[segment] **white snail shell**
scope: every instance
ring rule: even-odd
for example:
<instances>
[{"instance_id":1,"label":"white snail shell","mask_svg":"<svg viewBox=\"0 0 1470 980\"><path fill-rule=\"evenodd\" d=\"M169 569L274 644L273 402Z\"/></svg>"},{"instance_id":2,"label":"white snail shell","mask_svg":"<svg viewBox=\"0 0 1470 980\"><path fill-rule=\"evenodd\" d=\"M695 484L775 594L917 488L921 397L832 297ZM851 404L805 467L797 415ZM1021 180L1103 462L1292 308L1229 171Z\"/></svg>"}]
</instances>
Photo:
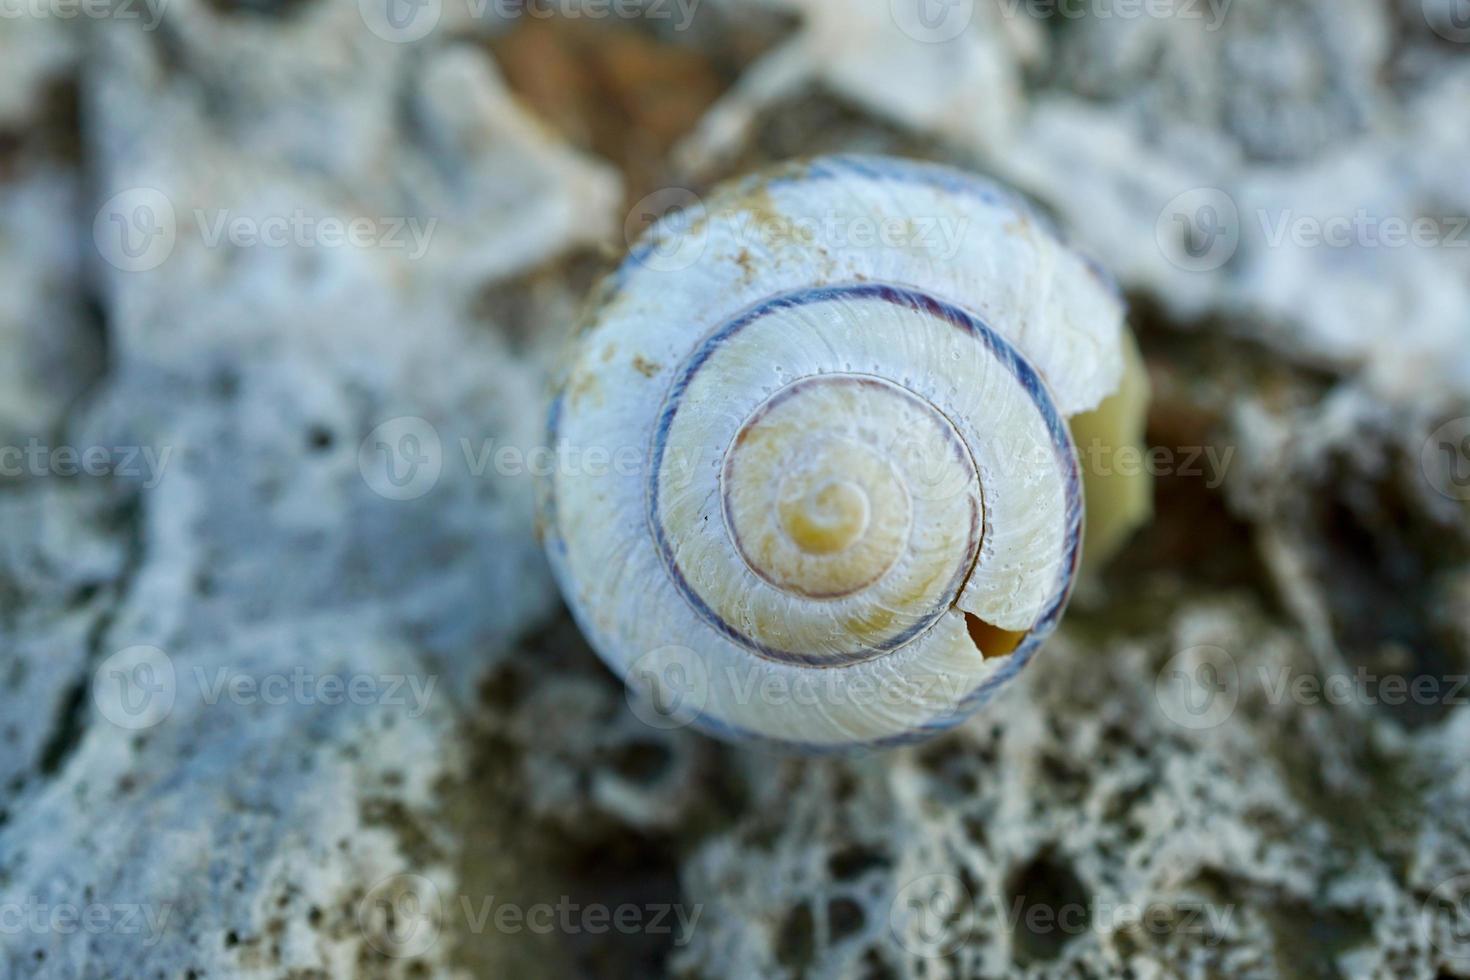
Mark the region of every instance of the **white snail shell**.
<instances>
[{"instance_id":1,"label":"white snail shell","mask_svg":"<svg viewBox=\"0 0 1470 980\"><path fill-rule=\"evenodd\" d=\"M1123 384L1127 344L1123 306L1114 288L1017 197L990 182L945 167L883 158L842 156L789 167L720 188L707 201L658 222L608 282L562 380L551 411L551 438L561 460L599 448L611 466L558 466L544 490L543 521L548 553L572 612L595 649L620 676L714 734L821 749L899 742L933 733L963 718L1023 667L1059 621L1078 568L1083 524L1082 481L1066 418L1096 408Z\"/></svg>"}]
</instances>

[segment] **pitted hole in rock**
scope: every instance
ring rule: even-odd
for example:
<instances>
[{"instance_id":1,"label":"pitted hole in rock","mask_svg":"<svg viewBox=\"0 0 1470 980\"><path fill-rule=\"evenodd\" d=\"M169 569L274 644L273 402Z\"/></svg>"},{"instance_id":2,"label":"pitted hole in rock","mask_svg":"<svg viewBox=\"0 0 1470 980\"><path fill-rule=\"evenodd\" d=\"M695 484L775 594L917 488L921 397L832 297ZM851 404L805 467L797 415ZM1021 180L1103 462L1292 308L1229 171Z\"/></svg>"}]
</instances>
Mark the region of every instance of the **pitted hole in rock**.
<instances>
[{"instance_id":1,"label":"pitted hole in rock","mask_svg":"<svg viewBox=\"0 0 1470 980\"><path fill-rule=\"evenodd\" d=\"M866 921L866 917L862 906L851 898L839 897L829 902L827 906L828 930L829 941L835 943L861 931Z\"/></svg>"},{"instance_id":2,"label":"pitted hole in rock","mask_svg":"<svg viewBox=\"0 0 1470 980\"><path fill-rule=\"evenodd\" d=\"M985 659L1005 657L1014 652L1027 635L1027 631L1014 631L1006 630L989 623L966 611L964 615L968 632L972 642Z\"/></svg>"},{"instance_id":3,"label":"pitted hole in rock","mask_svg":"<svg viewBox=\"0 0 1470 980\"><path fill-rule=\"evenodd\" d=\"M876 848L856 844L845 847L829 856L828 861L828 870L832 877L839 881L851 881L861 877L869 871L890 868L892 861L886 853Z\"/></svg>"},{"instance_id":4,"label":"pitted hole in rock","mask_svg":"<svg viewBox=\"0 0 1470 980\"><path fill-rule=\"evenodd\" d=\"M634 742L620 747L613 752L609 760L615 771L631 783L642 786L655 786L670 770L674 761L667 746L650 742Z\"/></svg>"},{"instance_id":5,"label":"pitted hole in rock","mask_svg":"<svg viewBox=\"0 0 1470 980\"><path fill-rule=\"evenodd\" d=\"M1012 933L1013 958L1018 966L1056 961L1070 940L1086 935L1091 928L1092 909L1089 894L1074 872L1054 854L1042 853L1012 875L1007 890L1010 896L1010 904L1006 911Z\"/></svg>"},{"instance_id":6,"label":"pitted hole in rock","mask_svg":"<svg viewBox=\"0 0 1470 980\"><path fill-rule=\"evenodd\" d=\"M266 19L289 19L295 17L311 0L207 0L207 5L220 14L233 16L240 15Z\"/></svg>"},{"instance_id":7,"label":"pitted hole in rock","mask_svg":"<svg viewBox=\"0 0 1470 980\"><path fill-rule=\"evenodd\" d=\"M1450 580L1467 555L1460 542L1420 515L1395 484L1363 478L1341 464L1334 468L1338 486L1353 488L1353 498L1333 501L1317 515L1311 541L1318 578L1333 585L1325 593L1331 628L1356 682L1350 687L1351 697L1410 731L1441 723L1463 700L1461 679L1469 666L1444 609L1454 606L1434 584Z\"/></svg>"},{"instance_id":8,"label":"pitted hole in rock","mask_svg":"<svg viewBox=\"0 0 1470 980\"><path fill-rule=\"evenodd\" d=\"M898 975L891 964L886 961L880 951L875 948L869 948L864 954L861 960L861 976L866 980L898 980Z\"/></svg>"},{"instance_id":9,"label":"pitted hole in rock","mask_svg":"<svg viewBox=\"0 0 1470 980\"><path fill-rule=\"evenodd\" d=\"M335 441L335 436L331 429L323 425L315 424L306 429L306 444L310 452L323 452L332 448Z\"/></svg>"},{"instance_id":10,"label":"pitted hole in rock","mask_svg":"<svg viewBox=\"0 0 1470 980\"><path fill-rule=\"evenodd\" d=\"M790 908L781 924L776 938L775 951L778 962L799 976L812 965L816 950L816 939L812 912L808 904L802 903Z\"/></svg>"}]
</instances>

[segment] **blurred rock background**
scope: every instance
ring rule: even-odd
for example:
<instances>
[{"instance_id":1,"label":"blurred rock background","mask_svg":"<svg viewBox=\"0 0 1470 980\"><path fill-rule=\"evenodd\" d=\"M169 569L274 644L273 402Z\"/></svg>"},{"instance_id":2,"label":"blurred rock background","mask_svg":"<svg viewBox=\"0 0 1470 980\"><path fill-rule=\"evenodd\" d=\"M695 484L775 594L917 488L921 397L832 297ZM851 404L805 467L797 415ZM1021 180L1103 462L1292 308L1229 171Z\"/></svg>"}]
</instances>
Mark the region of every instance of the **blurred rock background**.
<instances>
[{"instance_id":1,"label":"blurred rock background","mask_svg":"<svg viewBox=\"0 0 1470 980\"><path fill-rule=\"evenodd\" d=\"M678 977L1470 977L1470 367L1470 11L1461 0L165 0L17 0L0 11L0 860L0 977L674 976ZM535 540L532 494L543 385L597 276L669 202L772 160L844 149L942 159L1003 178L1031 195L1123 284L1156 390L1157 519L1101 577L1084 585L1053 646L998 703L951 735L910 749L846 760L775 758L643 724L561 612Z\"/></svg>"}]
</instances>

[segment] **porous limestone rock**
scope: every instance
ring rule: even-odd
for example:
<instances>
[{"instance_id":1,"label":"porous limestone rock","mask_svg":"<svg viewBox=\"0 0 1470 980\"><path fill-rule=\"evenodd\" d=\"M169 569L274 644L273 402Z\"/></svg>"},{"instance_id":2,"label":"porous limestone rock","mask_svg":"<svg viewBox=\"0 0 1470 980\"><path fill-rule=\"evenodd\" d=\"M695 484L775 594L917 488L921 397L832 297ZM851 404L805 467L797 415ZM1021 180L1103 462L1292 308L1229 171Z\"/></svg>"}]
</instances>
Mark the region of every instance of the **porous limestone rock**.
<instances>
[{"instance_id":1,"label":"porous limestone rock","mask_svg":"<svg viewBox=\"0 0 1470 980\"><path fill-rule=\"evenodd\" d=\"M1470 413L1466 248L1271 243L1284 218L1464 216L1467 60L1450 4L1248 0L1181 5L1201 18L1046 14L1049 5L976 0L960 34L926 42L889 16L904 3L709 2L686 34L664 21L612 25L709 60L730 88L665 166L667 184L698 188L775 156L840 149L923 153L1016 182L1115 273L1131 299L1156 401L1148 436L1165 458L1152 526L1080 592L1050 651L988 710L939 741L855 759L780 759L644 723L557 608L536 540L526 459L541 437L541 380L623 221L617 172L547 129L508 89L482 45L515 43L500 6L445 2L424 36L401 44L365 28L371 5L173 0L153 30L138 21L0 22L0 445L38 450L0 490L0 974L16 977L654 975L688 976L1470 976L1469 715L1451 688L1470 668L1470 521L1427 434ZM578 918L545 934L494 925L494 903L678 908L688 928L590 931ZM1361 678L1432 678L1436 696L1392 704ZM322 229L363 217L368 241L327 245ZM317 681L367 682L366 703L339 703ZM96 475L51 450L106 450Z\"/></svg>"}]
</instances>

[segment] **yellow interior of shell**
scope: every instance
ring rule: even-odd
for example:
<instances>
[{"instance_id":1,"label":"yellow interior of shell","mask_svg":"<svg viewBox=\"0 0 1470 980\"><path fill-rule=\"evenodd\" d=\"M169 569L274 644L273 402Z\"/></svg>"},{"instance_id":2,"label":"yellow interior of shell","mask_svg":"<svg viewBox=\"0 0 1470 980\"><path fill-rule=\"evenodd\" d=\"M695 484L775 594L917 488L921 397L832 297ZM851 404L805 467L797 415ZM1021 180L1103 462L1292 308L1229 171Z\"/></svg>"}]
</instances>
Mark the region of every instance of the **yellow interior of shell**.
<instances>
[{"instance_id":1,"label":"yellow interior of shell","mask_svg":"<svg viewBox=\"0 0 1470 980\"><path fill-rule=\"evenodd\" d=\"M1134 532L1151 518L1153 510L1153 477L1142 464L1146 457L1145 432L1150 385L1143 361L1132 333L1124 330L1125 371L1120 388L1095 410L1072 417L1069 424L1079 455L1084 485L1086 517L1082 567L1084 572L1096 570L1114 556Z\"/></svg>"}]
</instances>

